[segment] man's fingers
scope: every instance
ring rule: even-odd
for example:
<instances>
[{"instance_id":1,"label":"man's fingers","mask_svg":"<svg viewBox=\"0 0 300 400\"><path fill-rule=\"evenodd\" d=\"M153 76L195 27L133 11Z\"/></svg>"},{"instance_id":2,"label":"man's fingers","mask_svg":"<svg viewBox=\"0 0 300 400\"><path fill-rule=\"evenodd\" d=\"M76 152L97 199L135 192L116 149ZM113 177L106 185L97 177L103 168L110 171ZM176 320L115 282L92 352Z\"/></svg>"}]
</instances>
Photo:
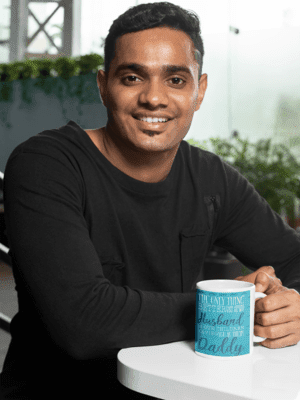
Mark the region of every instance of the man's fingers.
<instances>
[{"instance_id":1,"label":"man's fingers","mask_svg":"<svg viewBox=\"0 0 300 400\"><path fill-rule=\"evenodd\" d=\"M296 345L299 341L299 335L297 334L290 334L281 338L273 339L268 338L262 342L259 344L270 349L274 349L286 347ZM266 336L261 336L264 337Z\"/></svg>"},{"instance_id":2,"label":"man's fingers","mask_svg":"<svg viewBox=\"0 0 300 400\"><path fill-rule=\"evenodd\" d=\"M273 267L271 266L262 266L264 267L260 267L257 271L257 273L261 272L265 272L268 275L272 277L276 277L275 271Z\"/></svg>"},{"instance_id":3,"label":"man's fingers","mask_svg":"<svg viewBox=\"0 0 300 400\"><path fill-rule=\"evenodd\" d=\"M263 292L267 294L276 293L274 292L281 291L283 287L282 284L281 280L279 279L275 276L271 276L265 271L260 271L256 276L255 281L256 291L259 292Z\"/></svg>"},{"instance_id":4,"label":"man's fingers","mask_svg":"<svg viewBox=\"0 0 300 400\"><path fill-rule=\"evenodd\" d=\"M255 291L264 293L268 295L283 290L282 281L276 277L274 268L270 266L263 266L256 271L252 273L245 276L240 276L235 278L235 280L249 282L255 283Z\"/></svg>"},{"instance_id":5,"label":"man's fingers","mask_svg":"<svg viewBox=\"0 0 300 400\"><path fill-rule=\"evenodd\" d=\"M260 312L255 309L255 315L254 319L256 323L260 325L265 327L270 326L289 323L295 319L295 315L290 313L291 312L287 312L287 307L285 307L273 311L267 312Z\"/></svg>"},{"instance_id":6,"label":"man's fingers","mask_svg":"<svg viewBox=\"0 0 300 400\"><path fill-rule=\"evenodd\" d=\"M255 312L269 313L269 312L281 309L285 309L285 313L287 311L286 308L287 307L292 304L296 295L297 295L295 291L286 288L285 287L286 291L279 292L267 295L266 297L259 299L258 298L255 302ZM294 315L291 316L294 317Z\"/></svg>"},{"instance_id":7,"label":"man's fingers","mask_svg":"<svg viewBox=\"0 0 300 400\"><path fill-rule=\"evenodd\" d=\"M293 321L283 324L273 325L265 327L258 324L254 324L254 333L256 336L263 337L270 339L278 339L284 337L288 335L297 333L297 328L296 330L297 322Z\"/></svg>"},{"instance_id":8,"label":"man's fingers","mask_svg":"<svg viewBox=\"0 0 300 400\"><path fill-rule=\"evenodd\" d=\"M234 278L234 280L242 280L245 278L243 276L239 276L239 277Z\"/></svg>"},{"instance_id":9,"label":"man's fingers","mask_svg":"<svg viewBox=\"0 0 300 400\"><path fill-rule=\"evenodd\" d=\"M281 290L268 295L261 299L257 299L255 303L255 316L254 335L267 338L261 344L262 346L274 349L295 345L300 341L300 303L299 294L294 290L281 286ZM275 278L270 278L270 280L275 280Z\"/></svg>"},{"instance_id":10,"label":"man's fingers","mask_svg":"<svg viewBox=\"0 0 300 400\"><path fill-rule=\"evenodd\" d=\"M261 271L261 272L258 273L255 280L256 291L259 292L263 292L267 291L268 287L269 287L271 278L270 277L266 272Z\"/></svg>"}]
</instances>

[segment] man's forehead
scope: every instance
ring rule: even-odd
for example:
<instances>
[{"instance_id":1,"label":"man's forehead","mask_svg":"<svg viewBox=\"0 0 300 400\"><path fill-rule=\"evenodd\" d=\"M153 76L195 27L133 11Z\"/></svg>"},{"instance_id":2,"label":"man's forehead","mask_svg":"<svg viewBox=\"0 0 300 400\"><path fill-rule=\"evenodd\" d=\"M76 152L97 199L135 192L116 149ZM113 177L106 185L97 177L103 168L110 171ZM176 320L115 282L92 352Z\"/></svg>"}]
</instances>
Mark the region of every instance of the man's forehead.
<instances>
[{"instance_id":1,"label":"man's forehead","mask_svg":"<svg viewBox=\"0 0 300 400\"><path fill-rule=\"evenodd\" d=\"M115 56L112 62L112 66L116 74L125 69L130 69L139 72L143 70L147 72L148 66L142 63L143 56L147 64L155 66L155 60L159 60L159 65L156 66L163 72L173 72L182 71L187 73L191 73L195 63L199 63L198 59L201 59L201 54L195 47L190 37L184 31L163 27L157 27L158 29L154 28L141 31L127 33L121 36L116 40L115 47ZM159 51L159 44L165 44L170 45L170 48L175 49L175 54L163 48ZM152 46L152 51L151 58L153 55L153 44L155 49L154 57L150 59L149 47L146 45ZM184 36L179 40L174 37L174 31ZM167 59L169 54L176 58L180 57L180 61ZM163 32L159 31L158 28L163 28ZM157 36L157 41L151 40Z\"/></svg>"},{"instance_id":2,"label":"man's forehead","mask_svg":"<svg viewBox=\"0 0 300 400\"><path fill-rule=\"evenodd\" d=\"M137 47L151 45L158 46L159 44L176 45L181 48L187 50L194 50L195 48L194 44L190 36L185 32L181 30L169 27L160 26L154 28L142 30L139 31L126 33L117 38L115 44L115 48L116 52L129 47L134 50L134 47Z\"/></svg>"}]
</instances>

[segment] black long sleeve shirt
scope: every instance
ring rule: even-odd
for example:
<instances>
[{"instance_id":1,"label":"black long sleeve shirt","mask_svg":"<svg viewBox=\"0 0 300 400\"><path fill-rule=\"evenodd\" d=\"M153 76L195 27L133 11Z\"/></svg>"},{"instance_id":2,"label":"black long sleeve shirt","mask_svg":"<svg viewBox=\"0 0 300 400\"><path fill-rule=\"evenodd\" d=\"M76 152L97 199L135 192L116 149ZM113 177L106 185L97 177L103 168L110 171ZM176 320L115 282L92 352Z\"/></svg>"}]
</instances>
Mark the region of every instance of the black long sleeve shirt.
<instances>
[{"instance_id":1,"label":"black long sleeve shirt","mask_svg":"<svg viewBox=\"0 0 300 400\"><path fill-rule=\"evenodd\" d=\"M12 343L3 370L24 370L24 357L30 357L38 369L46 369L52 361L58 370L69 369L82 375L89 371L97 369L104 358L115 358L119 348L159 344L195 338L195 284L199 279L207 252L213 243L228 250L247 266L256 269L264 265L272 265L285 286L300 290L300 238L267 204L244 177L214 154L189 145L186 141L182 141L169 174L163 182L147 183L136 180L120 171L105 158L82 129L75 122L71 121L63 127L42 132L18 146L12 153L6 166L4 188L5 214L20 309L11 324Z\"/></svg>"}]
</instances>

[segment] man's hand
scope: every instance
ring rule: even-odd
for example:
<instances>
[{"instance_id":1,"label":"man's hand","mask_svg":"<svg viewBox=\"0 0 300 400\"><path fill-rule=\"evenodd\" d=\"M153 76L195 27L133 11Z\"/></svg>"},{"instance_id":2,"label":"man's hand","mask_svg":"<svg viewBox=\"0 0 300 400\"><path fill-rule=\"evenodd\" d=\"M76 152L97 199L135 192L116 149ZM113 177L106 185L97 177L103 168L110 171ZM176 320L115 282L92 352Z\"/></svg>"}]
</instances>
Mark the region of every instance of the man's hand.
<instances>
[{"instance_id":1,"label":"man's hand","mask_svg":"<svg viewBox=\"0 0 300 400\"><path fill-rule=\"evenodd\" d=\"M297 344L300 340L300 296L295 290L284 287L281 282L276 276L273 268L269 266L265 266L260 268L255 272L245 276L236 278L236 280L251 282L255 284L257 291L267 294L264 298L256 300L255 308L254 335L268 338L259 344L272 349L285 347Z\"/></svg>"},{"instance_id":2,"label":"man's hand","mask_svg":"<svg viewBox=\"0 0 300 400\"><path fill-rule=\"evenodd\" d=\"M284 291L289 289L282 286L281 280L276 277L274 268L270 266L263 266L256 271L252 273L245 276L241 276L234 279L253 283L256 287L256 292L262 292L268 295L272 293L275 293L279 291Z\"/></svg>"}]
</instances>

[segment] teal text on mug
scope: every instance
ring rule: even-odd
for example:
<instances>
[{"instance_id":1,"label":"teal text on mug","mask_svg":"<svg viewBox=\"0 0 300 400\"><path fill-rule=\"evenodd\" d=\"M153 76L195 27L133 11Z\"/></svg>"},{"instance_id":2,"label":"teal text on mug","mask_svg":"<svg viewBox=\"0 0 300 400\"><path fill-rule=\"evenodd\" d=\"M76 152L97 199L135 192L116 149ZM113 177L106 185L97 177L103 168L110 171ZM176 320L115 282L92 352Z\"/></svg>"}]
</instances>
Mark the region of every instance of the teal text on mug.
<instances>
[{"instance_id":1,"label":"teal text on mug","mask_svg":"<svg viewBox=\"0 0 300 400\"><path fill-rule=\"evenodd\" d=\"M253 351L253 342L260 342L266 339L254 335L254 318L255 300L267 296L263 293L259 292L255 292L255 285L251 283L247 282L232 280L209 280L197 282L196 307L195 346L196 354L209 358L226 359L250 355Z\"/></svg>"}]
</instances>

